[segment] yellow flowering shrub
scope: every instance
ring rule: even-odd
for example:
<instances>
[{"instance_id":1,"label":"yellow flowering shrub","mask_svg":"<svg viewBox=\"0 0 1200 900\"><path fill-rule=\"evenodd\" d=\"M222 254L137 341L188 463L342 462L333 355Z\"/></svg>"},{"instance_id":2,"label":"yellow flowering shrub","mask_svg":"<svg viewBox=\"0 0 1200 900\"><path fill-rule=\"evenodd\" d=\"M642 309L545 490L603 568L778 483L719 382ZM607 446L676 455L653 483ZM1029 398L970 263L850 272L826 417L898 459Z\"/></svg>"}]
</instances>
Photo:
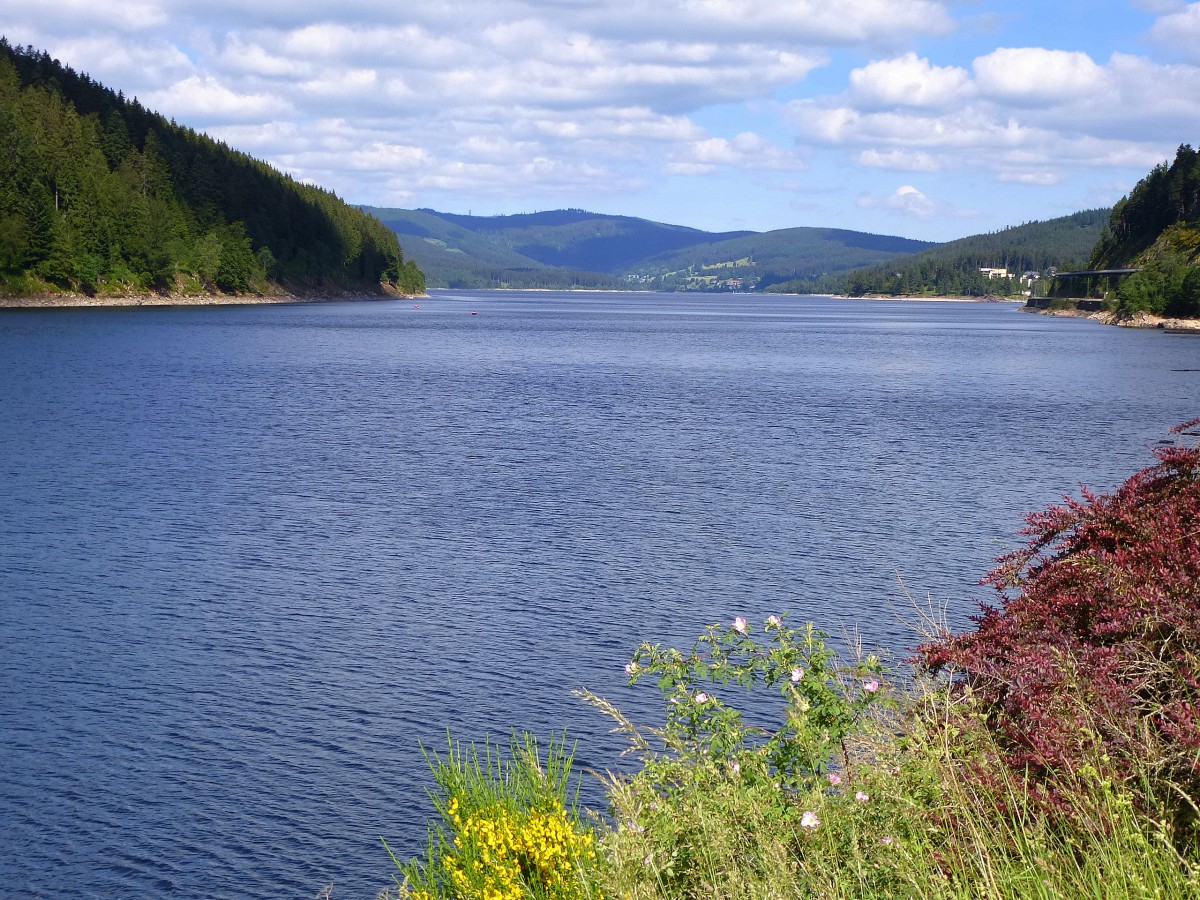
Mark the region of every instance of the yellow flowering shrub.
<instances>
[{"instance_id":1,"label":"yellow flowering shrub","mask_svg":"<svg viewBox=\"0 0 1200 900\"><path fill-rule=\"evenodd\" d=\"M442 866L453 887L464 898L484 900L517 900L529 896L567 900L588 895L580 891L578 867L594 863L596 858L595 840L591 830L577 830L569 821L561 804L547 804L547 808L515 811L501 806L484 807L463 816L458 797L452 797L447 810L456 835L453 841L454 850L443 855Z\"/></svg>"},{"instance_id":2,"label":"yellow flowering shrub","mask_svg":"<svg viewBox=\"0 0 1200 900\"><path fill-rule=\"evenodd\" d=\"M523 745L514 740L510 761L501 760L488 745L483 762L474 746L465 753L452 747L449 759L430 761L442 793L433 797L443 823L431 831L428 855L424 861L396 862L405 877L399 895L414 900L602 900L600 892L591 885L598 862L595 832L581 823L575 809L565 804L571 759L560 744L551 744L543 769L534 740L526 735Z\"/></svg>"}]
</instances>

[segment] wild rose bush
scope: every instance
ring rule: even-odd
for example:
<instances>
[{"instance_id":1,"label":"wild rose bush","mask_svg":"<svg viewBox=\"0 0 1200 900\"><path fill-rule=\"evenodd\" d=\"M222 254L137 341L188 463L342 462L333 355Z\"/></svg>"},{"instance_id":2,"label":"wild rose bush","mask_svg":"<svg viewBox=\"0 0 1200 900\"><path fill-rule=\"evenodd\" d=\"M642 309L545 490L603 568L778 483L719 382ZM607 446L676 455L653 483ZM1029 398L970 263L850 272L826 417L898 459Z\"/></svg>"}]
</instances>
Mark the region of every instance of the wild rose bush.
<instances>
[{"instance_id":1,"label":"wild rose bush","mask_svg":"<svg viewBox=\"0 0 1200 900\"><path fill-rule=\"evenodd\" d=\"M780 786L798 788L811 784L845 748L845 741L869 705L881 699L882 664L873 654L851 666L841 666L824 633L810 623L799 629L789 628L782 616L770 616L759 631L740 616L727 626L711 625L689 653L643 642L626 668L631 685L646 677L655 677L666 701L665 727L658 733L668 751L688 762L704 761L740 776L761 773ZM734 701L746 699L746 692L760 687L779 690L782 722L775 727L748 724Z\"/></svg>"},{"instance_id":2,"label":"wild rose bush","mask_svg":"<svg viewBox=\"0 0 1200 900\"><path fill-rule=\"evenodd\" d=\"M815 809L842 778L830 769L845 766L847 741L857 733L870 706L889 702L881 661L873 655L842 666L824 634L811 624L792 629L780 615L756 625L739 616L726 625L711 625L688 652L643 642L625 669L631 684L655 678L665 701L663 726L650 728L636 726L611 704L585 691L581 694L617 720L644 762L636 775L609 779L608 791L616 826L604 839L605 852L621 872L624 893L688 897L757 895L747 884L771 884L794 873L803 848L821 825Z\"/></svg>"},{"instance_id":3,"label":"wild rose bush","mask_svg":"<svg viewBox=\"0 0 1200 900\"><path fill-rule=\"evenodd\" d=\"M1157 464L1135 474L1110 496L1090 493L1027 517L1027 546L1003 558L986 579L1002 599L999 607L984 604L974 632L947 634L918 648L917 659L931 670L961 673L960 689L969 687L988 725L1000 739L1007 764L1030 773L1052 799L1061 776L1079 776L1099 762L1119 778L1145 778L1157 800L1173 807L1176 824L1193 818L1192 799L1200 798L1200 543L1200 448L1176 446L1156 449ZM1176 433L1200 423L1196 420L1177 427Z\"/></svg>"}]
</instances>

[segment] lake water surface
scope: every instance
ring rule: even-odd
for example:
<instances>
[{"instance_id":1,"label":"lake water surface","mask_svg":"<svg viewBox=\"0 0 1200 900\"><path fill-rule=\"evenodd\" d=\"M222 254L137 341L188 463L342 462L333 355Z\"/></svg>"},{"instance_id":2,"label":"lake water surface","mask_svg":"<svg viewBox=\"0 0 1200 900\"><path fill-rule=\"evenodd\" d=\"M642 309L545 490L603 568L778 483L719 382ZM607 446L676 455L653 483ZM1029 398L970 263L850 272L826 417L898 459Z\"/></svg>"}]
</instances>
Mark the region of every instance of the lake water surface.
<instances>
[{"instance_id":1,"label":"lake water surface","mask_svg":"<svg viewBox=\"0 0 1200 900\"><path fill-rule=\"evenodd\" d=\"M1148 450L1171 425L1200 414L1200 339L1026 315L1009 304L912 303L734 296L442 292L426 300L250 307L1 311L0 327L0 884L9 897L310 897L331 883L335 900L373 897L392 877L381 835L403 856L422 850L429 778L420 748L527 728L544 737L569 728L581 767L613 768L621 745L571 691L585 685L646 720L655 714L654 687L625 688L621 668L641 639L689 645L706 623L781 612L901 653L916 641L900 584L947 607L952 626L964 626L992 558L1016 545L1022 515L1086 484L1105 491L1152 460Z\"/></svg>"}]
</instances>

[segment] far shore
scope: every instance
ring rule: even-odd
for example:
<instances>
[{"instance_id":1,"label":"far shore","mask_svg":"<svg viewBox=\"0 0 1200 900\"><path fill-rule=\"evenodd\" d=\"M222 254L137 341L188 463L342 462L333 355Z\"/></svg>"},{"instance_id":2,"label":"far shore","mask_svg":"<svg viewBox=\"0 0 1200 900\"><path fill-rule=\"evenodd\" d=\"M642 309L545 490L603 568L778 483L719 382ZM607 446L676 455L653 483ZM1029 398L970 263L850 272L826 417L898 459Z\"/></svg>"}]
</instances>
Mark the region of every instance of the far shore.
<instances>
[{"instance_id":1,"label":"far shore","mask_svg":"<svg viewBox=\"0 0 1200 900\"><path fill-rule=\"evenodd\" d=\"M92 295L73 292L16 297L0 295L0 309L39 308L113 308L152 306L225 306L367 300L413 299L413 296L382 289L378 292L331 289L323 292L292 293L282 290L259 294L194 294L146 292L142 293ZM839 295L775 294L752 292L757 296L832 296L837 299L942 302L989 302L996 303L1025 302L1020 298L962 296L888 295L870 294L858 296ZM499 293L510 292L557 292L565 289L543 288L493 288L476 290ZM627 293L630 289L573 288L570 293ZM682 296L691 292L678 292Z\"/></svg>"},{"instance_id":2,"label":"far shore","mask_svg":"<svg viewBox=\"0 0 1200 900\"><path fill-rule=\"evenodd\" d=\"M992 295L983 296L941 295L896 295L874 294L855 295L792 293L776 293L761 291L676 291L671 293L681 296L748 296L771 297L829 297L848 300L883 300L947 302L1006 303L1025 303L1027 298L1021 297L1015 298ZM498 287L494 288L473 288L465 290L489 293L532 293L536 292L553 293L596 293L600 294L617 293L661 293L632 287L610 288L523 288ZM456 289L446 288L431 288L437 291L451 291Z\"/></svg>"},{"instance_id":3,"label":"far shore","mask_svg":"<svg viewBox=\"0 0 1200 900\"><path fill-rule=\"evenodd\" d=\"M886 300L920 302L964 302L987 303L1025 303L1027 299L1023 297L1013 298L994 295L978 296L946 295L899 295L877 294L866 294L862 295L828 295L841 299L868 300Z\"/></svg>"}]
</instances>

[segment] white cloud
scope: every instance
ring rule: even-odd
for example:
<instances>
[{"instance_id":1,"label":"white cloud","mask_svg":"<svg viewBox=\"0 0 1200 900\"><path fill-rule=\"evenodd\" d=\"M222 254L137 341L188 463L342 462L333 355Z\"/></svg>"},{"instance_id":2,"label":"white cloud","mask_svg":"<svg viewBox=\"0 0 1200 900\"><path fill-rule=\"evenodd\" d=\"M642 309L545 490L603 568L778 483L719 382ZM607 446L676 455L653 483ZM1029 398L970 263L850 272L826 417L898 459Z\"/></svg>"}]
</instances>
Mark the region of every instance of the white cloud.
<instances>
[{"instance_id":1,"label":"white cloud","mask_svg":"<svg viewBox=\"0 0 1200 900\"><path fill-rule=\"evenodd\" d=\"M748 170L795 170L804 168L803 163L793 154L773 144L768 140L755 133L743 132L731 140L718 137L709 137L693 141L674 151L665 168L668 173L679 175L701 175L713 173L721 166L732 166Z\"/></svg>"},{"instance_id":2,"label":"white cloud","mask_svg":"<svg viewBox=\"0 0 1200 900\"><path fill-rule=\"evenodd\" d=\"M358 99L375 92L378 88L379 79L376 71L372 69L337 69L302 83L301 88L304 92L323 99Z\"/></svg>"},{"instance_id":3,"label":"white cloud","mask_svg":"<svg viewBox=\"0 0 1200 900\"><path fill-rule=\"evenodd\" d=\"M143 99L147 107L170 111L171 116L178 116L192 122L217 122L280 117L290 115L293 111L290 104L280 98L265 93L243 94L231 89L213 77L193 76L173 84L161 91L152 91Z\"/></svg>"},{"instance_id":4,"label":"white cloud","mask_svg":"<svg viewBox=\"0 0 1200 900\"><path fill-rule=\"evenodd\" d=\"M1082 97L1093 96L1110 90L1110 82L1105 71L1085 53L1037 48L1001 48L974 60L975 82L981 94L1009 103L1044 107Z\"/></svg>"},{"instance_id":5,"label":"white cloud","mask_svg":"<svg viewBox=\"0 0 1200 900\"><path fill-rule=\"evenodd\" d=\"M969 217L976 215L973 211L959 210L947 204L931 198L912 185L899 186L893 194L881 197L868 195L861 195L857 201L859 208L870 209L886 209L900 212L924 221L944 216Z\"/></svg>"},{"instance_id":6,"label":"white cloud","mask_svg":"<svg viewBox=\"0 0 1200 900\"><path fill-rule=\"evenodd\" d=\"M1149 37L1158 44L1180 54L1184 59L1200 62L1200 3L1192 3L1185 7L1172 11L1158 20L1149 32Z\"/></svg>"},{"instance_id":7,"label":"white cloud","mask_svg":"<svg viewBox=\"0 0 1200 900\"><path fill-rule=\"evenodd\" d=\"M226 44L217 57L221 65L225 70L248 75L283 78L311 72L311 66L268 49L240 35L231 35Z\"/></svg>"},{"instance_id":8,"label":"white cloud","mask_svg":"<svg viewBox=\"0 0 1200 900\"><path fill-rule=\"evenodd\" d=\"M147 32L168 24L171 16L159 1L151 0L129 0L125 2L98 2L94 0L39 0L38 4L28 4L32 8L20 9L17 4L11 9L5 9L5 19L13 25L20 26L40 22L50 24L69 23L73 32L78 33L96 28L105 29L117 28L124 31Z\"/></svg>"},{"instance_id":9,"label":"white cloud","mask_svg":"<svg viewBox=\"0 0 1200 900\"><path fill-rule=\"evenodd\" d=\"M1061 171L1044 170L1008 171L1002 170L997 175L999 181L1011 183L1035 186L1050 186L1058 184L1063 181L1065 177Z\"/></svg>"},{"instance_id":10,"label":"white cloud","mask_svg":"<svg viewBox=\"0 0 1200 900\"><path fill-rule=\"evenodd\" d=\"M918 58L914 52L898 58L876 61L851 72L849 94L860 107L908 106L915 107L942 108L965 99L973 93L969 73L964 69L952 66L940 67L931 65L928 59Z\"/></svg>"},{"instance_id":11,"label":"white cloud","mask_svg":"<svg viewBox=\"0 0 1200 900\"><path fill-rule=\"evenodd\" d=\"M645 33L672 33L685 37L711 38L712 34L730 40L816 45L895 44L918 34L949 34L956 27L944 3L933 0L840 0L836 4L823 0L661 0L651 3L627 0L608 0L566 5L553 1L522 4L541 8L541 16L576 22L597 34L626 38Z\"/></svg>"},{"instance_id":12,"label":"white cloud","mask_svg":"<svg viewBox=\"0 0 1200 900\"><path fill-rule=\"evenodd\" d=\"M970 107L943 114L905 111L862 112L846 106L825 108L811 100L790 104L790 117L807 135L826 142L838 144L863 144L872 147L973 150L985 146L999 151L1029 139L1031 130L1012 117L1004 118L988 110Z\"/></svg>"},{"instance_id":13,"label":"white cloud","mask_svg":"<svg viewBox=\"0 0 1200 900\"><path fill-rule=\"evenodd\" d=\"M932 218L937 212L937 204L911 185L902 185L893 194L885 197L876 197L868 195L862 195L857 202L860 207L870 209L883 207L903 211L924 219Z\"/></svg>"},{"instance_id":14,"label":"white cloud","mask_svg":"<svg viewBox=\"0 0 1200 900\"><path fill-rule=\"evenodd\" d=\"M1084 54L1035 48L1003 48L975 59L971 70L934 66L912 54L875 62L851 72L844 94L791 102L786 112L802 140L843 148L862 167L906 171L984 171L1000 182L1033 186L1056 185L1081 168L1117 167L1146 169L1161 161L1200 119L1200 68L1188 65L1163 66L1142 57L1116 53L1103 65Z\"/></svg>"},{"instance_id":15,"label":"white cloud","mask_svg":"<svg viewBox=\"0 0 1200 900\"><path fill-rule=\"evenodd\" d=\"M371 171L404 172L423 169L430 161L430 154L422 147L377 142L369 146L354 150L345 156L348 164L353 169Z\"/></svg>"},{"instance_id":16,"label":"white cloud","mask_svg":"<svg viewBox=\"0 0 1200 900\"><path fill-rule=\"evenodd\" d=\"M941 168L938 160L931 154L925 152L902 149L895 149L882 152L874 149L868 149L860 152L857 162L864 167L908 171L934 172Z\"/></svg>"}]
</instances>

